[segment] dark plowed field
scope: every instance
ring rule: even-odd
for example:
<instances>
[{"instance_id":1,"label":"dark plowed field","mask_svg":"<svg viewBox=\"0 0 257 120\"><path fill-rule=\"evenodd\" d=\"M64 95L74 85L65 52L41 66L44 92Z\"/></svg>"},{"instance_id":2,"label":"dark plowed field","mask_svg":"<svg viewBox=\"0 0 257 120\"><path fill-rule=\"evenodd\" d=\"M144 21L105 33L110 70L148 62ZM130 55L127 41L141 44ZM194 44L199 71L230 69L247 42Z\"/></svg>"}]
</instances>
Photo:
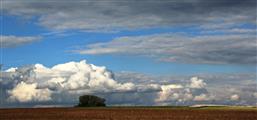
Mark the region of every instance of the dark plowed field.
<instances>
[{"instance_id":1,"label":"dark plowed field","mask_svg":"<svg viewBox=\"0 0 257 120\"><path fill-rule=\"evenodd\" d=\"M178 109L160 108L156 109L150 108L93 108L89 109L81 108L28 108L24 109L0 109L0 120L257 120L257 110L235 110L231 109L227 110L213 109Z\"/></svg>"}]
</instances>

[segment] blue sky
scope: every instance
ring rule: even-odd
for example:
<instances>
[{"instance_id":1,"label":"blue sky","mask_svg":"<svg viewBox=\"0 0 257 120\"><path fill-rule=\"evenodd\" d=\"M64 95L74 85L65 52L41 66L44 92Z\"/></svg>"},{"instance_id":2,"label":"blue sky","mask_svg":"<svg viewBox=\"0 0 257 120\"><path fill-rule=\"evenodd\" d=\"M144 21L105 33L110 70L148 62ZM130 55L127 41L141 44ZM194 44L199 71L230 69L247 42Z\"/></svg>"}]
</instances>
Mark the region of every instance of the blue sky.
<instances>
[{"instance_id":1,"label":"blue sky","mask_svg":"<svg viewBox=\"0 0 257 120\"><path fill-rule=\"evenodd\" d=\"M79 61L85 59L91 63L103 66L106 66L110 69L116 72L123 71L132 71L144 73L149 74L170 74L185 74L208 73L217 73L254 72L256 68L251 65L235 65L203 64L199 64L171 62L163 62L152 59L148 57L144 57L135 55L81 55L70 51L77 46L83 45L85 46L89 44L101 42L107 42L112 40L112 39L124 36L138 36L155 34L168 33L176 33L183 32L190 35L195 36L200 35L202 30L198 28L193 26L185 27L172 27L156 28L146 29L126 30L115 32L106 33L96 32L90 32L75 30L66 31L58 33L58 32L48 30L39 25L36 18L30 19L29 20L14 16L10 15L5 15L3 21L3 35L30 36L44 36L41 40L36 42L20 46L13 48L3 48L3 62L6 70L9 67L28 65L37 63L41 63L49 67L54 65L60 63L71 61ZM249 24L251 25L242 25L241 28L252 28L256 26ZM222 32L216 34L223 34Z\"/></svg>"}]
</instances>

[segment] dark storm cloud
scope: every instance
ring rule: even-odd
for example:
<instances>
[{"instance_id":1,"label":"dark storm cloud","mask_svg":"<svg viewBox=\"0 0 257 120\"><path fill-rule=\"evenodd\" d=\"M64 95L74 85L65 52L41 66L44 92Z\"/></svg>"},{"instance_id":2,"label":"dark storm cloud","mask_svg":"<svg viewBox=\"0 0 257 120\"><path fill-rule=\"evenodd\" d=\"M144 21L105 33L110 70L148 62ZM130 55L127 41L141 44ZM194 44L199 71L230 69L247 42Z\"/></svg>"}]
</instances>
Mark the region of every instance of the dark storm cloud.
<instances>
[{"instance_id":1,"label":"dark storm cloud","mask_svg":"<svg viewBox=\"0 0 257 120\"><path fill-rule=\"evenodd\" d=\"M154 58L161 61L172 62L196 63L227 64L256 64L256 34L237 34L215 35L211 35L191 36L184 34L175 34L171 33L169 34L160 34L140 36L134 36L122 37L111 40L113 41L92 44L88 45L84 48L74 51L81 54L122 54L120 55L128 54L146 56Z\"/></svg>"},{"instance_id":2,"label":"dark storm cloud","mask_svg":"<svg viewBox=\"0 0 257 120\"><path fill-rule=\"evenodd\" d=\"M39 16L38 23L50 29L61 30L77 29L91 31L104 31L141 28L158 27L164 27L182 25L206 25L209 23L215 23L219 22L228 23L256 23L256 1L252 0L243 0L245 1L237 0L220 0L216 1L208 0L195 0L191 1L165 0L142 0L138 1L134 0L130 1L126 0L116 1L118 0L98 1L68 1L64 0L44 1L40 1L40 2L32 0L25 1L3 1L3 10L12 15L17 15L26 17Z\"/></svg>"},{"instance_id":3,"label":"dark storm cloud","mask_svg":"<svg viewBox=\"0 0 257 120\"><path fill-rule=\"evenodd\" d=\"M109 32L125 30L132 30L146 28L184 26L197 26L199 32L211 34L226 34L217 36L213 35L194 37L195 39L183 36L176 38L181 40L175 40L172 35L154 35L134 37L127 37L115 38L112 42L87 45L84 49L74 51L83 54L112 54L116 53L125 54L129 53L138 55L151 56L158 60L170 62L202 63L235 64L256 64L256 29L243 28L237 26L248 24L256 26L256 0L219 0L215 1L211 0L194 0L190 1L186 0L142 0L138 1L134 0L130 1L126 0L116 1L118 0L98 1L88 0L84 1L80 0L76 1L58 0L37 1L33 0L4 0L2 9L6 15L15 15L23 17L27 19L32 18L36 16L38 24L51 30L63 31L68 30L94 31L97 32ZM116 46L116 42L118 44L122 43L122 47Z\"/></svg>"}]
</instances>

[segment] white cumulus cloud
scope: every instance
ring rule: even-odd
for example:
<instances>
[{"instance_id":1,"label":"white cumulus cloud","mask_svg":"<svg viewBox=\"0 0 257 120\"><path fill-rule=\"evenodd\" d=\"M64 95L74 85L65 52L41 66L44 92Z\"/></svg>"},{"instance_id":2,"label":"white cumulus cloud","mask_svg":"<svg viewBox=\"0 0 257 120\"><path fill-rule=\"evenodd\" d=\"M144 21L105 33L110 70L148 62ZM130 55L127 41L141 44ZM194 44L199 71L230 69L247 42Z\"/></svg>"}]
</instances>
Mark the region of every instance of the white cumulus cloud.
<instances>
[{"instance_id":1,"label":"white cumulus cloud","mask_svg":"<svg viewBox=\"0 0 257 120\"><path fill-rule=\"evenodd\" d=\"M206 84L203 80L198 78L199 77L193 77L192 76L191 81L190 87L193 88L200 88L198 89L203 88L207 85Z\"/></svg>"},{"instance_id":2,"label":"white cumulus cloud","mask_svg":"<svg viewBox=\"0 0 257 120\"><path fill-rule=\"evenodd\" d=\"M177 92L183 88L183 87L184 86L175 84L172 84L168 85L163 85L161 86L161 90L159 94L159 98L156 99L157 102L164 101L173 100L177 100L179 97L180 96Z\"/></svg>"},{"instance_id":3,"label":"white cumulus cloud","mask_svg":"<svg viewBox=\"0 0 257 120\"><path fill-rule=\"evenodd\" d=\"M130 91L136 89L135 85L132 83L119 83L113 79L113 74L104 67L94 66L96 65L86 63L86 61L84 60L79 62L70 62L56 65L50 68L46 67L41 64L35 64L32 68L25 71L21 72L21 69L17 68L11 68L5 71L11 73L16 73L14 79L18 79L19 81L13 89L9 90L10 97L12 100L16 100L21 102L50 100L52 94L59 92L72 92L78 94L95 93L102 92L106 93L111 92L123 92Z\"/></svg>"},{"instance_id":4,"label":"white cumulus cloud","mask_svg":"<svg viewBox=\"0 0 257 120\"><path fill-rule=\"evenodd\" d=\"M206 94L202 94L194 97L194 101L206 101L210 99Z\"/></svg>"},{"instance_id":5,"label":"white cumulus cloud","mask_svg":"<svg viewBox=\"0 0 257 120\"><path fill-rule=\"evenodd\" d=\"M193 77L190 79L190 83L182 85L183 84L177 84L163 85L161 86L161 90L157 99L156 98L156 102L167 102L174 101L182 103L194 100L195 101L207 101L212 99L206 89L206 82L205 84L204 80L200 79L197 77Z\"/></svg>"},{"instance_id":6,"label":"white cumulus cloud","mask_svg":"<svg viewBox=\"0 0 257 120\"><path fill-rule=\"evenodd\" d=\"M241 97L237 94L233 94L235 95L231 95L230 100L234 101L238 101L240 98Z\"/></svg>"},{"instance_id":7,"label":"white cumulus cloud","mask_svg":"<svg viewBox=\"0 0 257 120\"><path fill-rule=\"evenodd\" d=\"M0 106L10 106L19 102L30 105L44 105L42 104L51 105L76 105L79 95L88 94L98 95L107 99L108 105L186 105L190 105L203 103L208 104L238 104L247 104L251 105L256 103L254 91L254 85L252 89L248 84L253 84L251 81L247 82L247 90L240 81L241 89L235 86L237 90L229 91L225 94L221 93L225 90L220 84L214 84L210 82L217 78L203 76L195 77L199 75L192 77L188 76L183 78L177 78L156 76L154 77L137 74L122 74L122 77L118 73L114 78L114 74L106 68L102 66L97 66L88 63L84 60L78 62L73 62L75 61L55 65L51 67L47 67L41 64L36 64L31 66L27 66L9 69L1 72L0 82L1 94L0 99L6 102ZM230 84L230 82L237 80L234 75L233 79L227 80L226 84ZM216 86L221 86L220 89ZM247 101L243 103L240 101ZM214 87L218 89L213 89Z\"/></svg>"},{"instance_id":8,"label":"white cumulus cloud","mask_svg":"<svg viewBox=\"0 0 257 120\"><path fill-rule=\"evenodd\" d=\"M10 97L11 100L14 101L12 100L17 100L21 102L35 101L46 101L51 100L51 92L48 88L42 89L36 89L37 85L36 83L28 84L22 81L22 82L18 84L15 88L9 91Z\"/></svg>"}]
</instances>

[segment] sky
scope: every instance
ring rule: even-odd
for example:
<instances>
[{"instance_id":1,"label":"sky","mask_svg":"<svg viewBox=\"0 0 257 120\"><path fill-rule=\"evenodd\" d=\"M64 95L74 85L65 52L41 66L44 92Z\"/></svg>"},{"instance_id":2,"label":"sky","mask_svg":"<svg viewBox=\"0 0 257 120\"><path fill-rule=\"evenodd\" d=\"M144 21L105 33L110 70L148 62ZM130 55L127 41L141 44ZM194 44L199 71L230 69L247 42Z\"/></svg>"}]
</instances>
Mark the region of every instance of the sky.
<instances>
[{"instance_id":1,"label":"sky","mask_svg":"<svg viewBox=\"0 0 257 120\"><path fill-rule=\"evenodd\" d=\"M106 98L108 105L186 105L203 104L248 105L257 106L256 51L256 0L215 0L139 0L76 0L72 1L64 0L1 0L1 61L2 66L0 80L1 93L0 100L0 107L74 106L78 101L78 96L85 94L93 94Z\"/></svg>"}]
</instances>

